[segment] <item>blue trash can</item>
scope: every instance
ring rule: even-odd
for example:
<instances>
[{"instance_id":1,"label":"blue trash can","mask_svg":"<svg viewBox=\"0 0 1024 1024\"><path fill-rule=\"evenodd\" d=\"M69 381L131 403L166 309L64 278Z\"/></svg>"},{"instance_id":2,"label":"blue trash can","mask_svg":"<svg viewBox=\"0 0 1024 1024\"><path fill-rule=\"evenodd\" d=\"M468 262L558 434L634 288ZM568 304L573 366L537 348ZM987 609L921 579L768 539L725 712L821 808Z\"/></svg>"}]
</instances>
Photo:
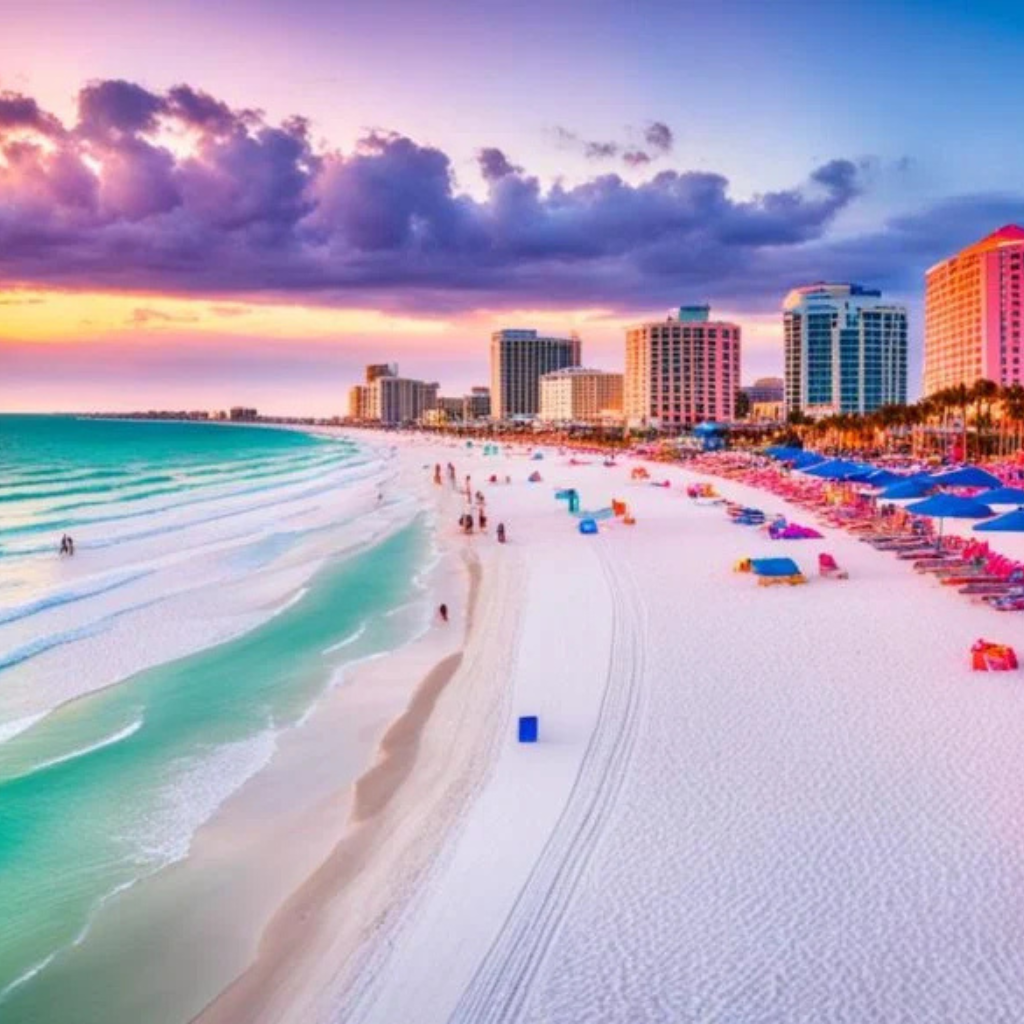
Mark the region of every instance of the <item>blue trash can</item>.
<instances>
[{"instance_id":1,"label":"blue trash can","mask_svg":"<svg viewBox=\"0 0 1024 1024\"><path fill-rule=\"evenodd\" d=\"M520 716L518 722L518 738L520 743L536 743L538 740L538 725L539 721L537 716Z\"/></svg>"}]
</instances>

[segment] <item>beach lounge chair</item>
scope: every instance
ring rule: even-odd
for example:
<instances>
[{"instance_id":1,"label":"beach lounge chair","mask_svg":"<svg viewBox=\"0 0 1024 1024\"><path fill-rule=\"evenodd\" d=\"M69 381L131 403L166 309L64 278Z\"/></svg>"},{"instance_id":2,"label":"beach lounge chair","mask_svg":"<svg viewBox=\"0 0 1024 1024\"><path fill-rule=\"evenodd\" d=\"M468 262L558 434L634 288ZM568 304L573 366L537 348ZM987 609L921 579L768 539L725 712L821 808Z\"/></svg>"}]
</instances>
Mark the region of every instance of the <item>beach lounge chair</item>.
<instances>
[{"instance_id":1,"label":"beach lounge chair","mask_svg":"<svg viewBox=\"0 0 1024 1024\"><path fill-rule=\"evenodd\" d=\"M840 568L833 556L827 552L823 552L818 555L819 575L825 578L842 579L849 579L848 572Z\"/></svg>"}]
</instances>

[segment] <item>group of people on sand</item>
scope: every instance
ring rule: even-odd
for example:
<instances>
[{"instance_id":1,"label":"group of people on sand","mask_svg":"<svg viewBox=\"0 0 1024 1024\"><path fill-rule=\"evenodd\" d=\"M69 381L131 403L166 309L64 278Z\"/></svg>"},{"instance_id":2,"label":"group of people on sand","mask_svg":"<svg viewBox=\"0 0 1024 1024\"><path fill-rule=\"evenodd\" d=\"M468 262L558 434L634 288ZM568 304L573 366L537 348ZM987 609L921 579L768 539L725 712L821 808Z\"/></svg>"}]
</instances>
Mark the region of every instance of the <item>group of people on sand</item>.
<instances>
[{"instance_id":1,"label":"group of people on sand","mask_svg":"<svg viewBox=\"0 0 1024 1024\"><path fill-rule=\"evenodd\" d=\"M467 506L458 519L458 525L463 534L470 535L476 530L486 532L488 524L485 495L479 490L473 492L471 476L467 474L462 485ZM433 483L442 487L445 477L453 490L458 489L456 469L453 464L449 462L443 470L441 464L437 463L433 468ZM499 523L496 530L496 536L499 543L506 543L506 529L504 523ZM493 475L490 482L494 482L498 479ZM506 477L506 483L510 482L510 478Z\"/></svg>"},{"instance_id":2,"label":"group of people on sand","mask_svg":"<svg viewBox=\"0 0 1024 1024\"><path fill-rule=\"evenodd\" d=\"M74 541L70 535L64 534L62 537L59 550L60 555L74 556L75 552Z\"/></svg>"}]
</instances>

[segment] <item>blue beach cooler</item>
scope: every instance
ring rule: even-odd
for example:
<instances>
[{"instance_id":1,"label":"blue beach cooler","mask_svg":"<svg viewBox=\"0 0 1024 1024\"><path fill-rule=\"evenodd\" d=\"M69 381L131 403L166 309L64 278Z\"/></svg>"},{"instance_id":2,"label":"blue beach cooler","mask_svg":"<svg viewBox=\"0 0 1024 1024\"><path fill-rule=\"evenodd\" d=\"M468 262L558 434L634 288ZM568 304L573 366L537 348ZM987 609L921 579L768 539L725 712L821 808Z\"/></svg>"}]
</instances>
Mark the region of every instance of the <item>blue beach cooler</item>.
<instances>
[{"instance_id":1,"label":"blue beach cooler","mask_svg":"<svg viewBox=\"0 0 1024 1024\"><path fill-rule=\"evenodd\" d=\"M536 743L538 740L539 724L539 720L537 716L521 716L518 721L518 739L520 743Z\"/></svg>"}]
</instances>

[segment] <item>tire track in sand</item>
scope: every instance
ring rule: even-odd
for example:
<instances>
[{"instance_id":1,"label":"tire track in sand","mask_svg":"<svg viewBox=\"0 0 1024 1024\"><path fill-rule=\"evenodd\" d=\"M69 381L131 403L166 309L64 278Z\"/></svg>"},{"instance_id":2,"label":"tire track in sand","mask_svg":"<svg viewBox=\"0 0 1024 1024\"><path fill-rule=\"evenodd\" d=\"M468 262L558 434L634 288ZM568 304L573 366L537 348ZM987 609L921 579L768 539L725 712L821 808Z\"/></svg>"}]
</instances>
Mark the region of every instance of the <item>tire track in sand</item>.
<instances>
[{"instance_id":1,"label":"tire track in sand","mask_svg":"<svg viewBox=\"0 0 1024 1024\"><path fill-rule=\"evenodd\" d=\"M645 620L643 598L620 550L616 559L598 548L601 565L612 595L612 640L609 667L598 717L565 809L499 933L464 992L450 1019L450 1024L506 1024L517 1019L617 804L635 747L643 695Z\"/></svg>"}]
</instances>

